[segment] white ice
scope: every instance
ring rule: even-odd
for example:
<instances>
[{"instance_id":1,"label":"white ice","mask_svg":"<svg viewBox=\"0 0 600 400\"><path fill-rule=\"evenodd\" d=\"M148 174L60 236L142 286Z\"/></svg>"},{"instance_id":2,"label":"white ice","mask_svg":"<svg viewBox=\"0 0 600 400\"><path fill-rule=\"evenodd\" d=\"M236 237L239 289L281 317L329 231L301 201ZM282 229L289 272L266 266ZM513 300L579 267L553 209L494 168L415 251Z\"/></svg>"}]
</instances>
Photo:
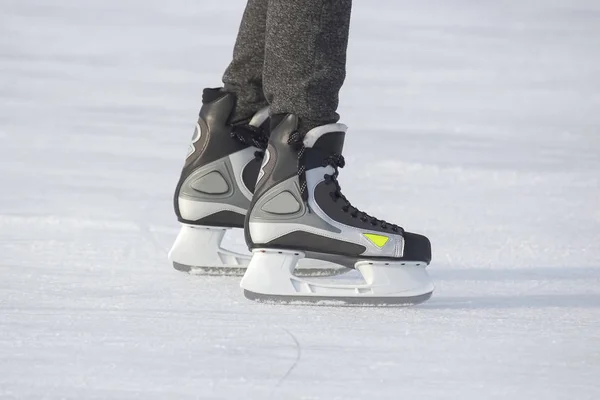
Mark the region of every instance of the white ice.
<instances>
[{"instance_id":1,"label":"white ice","mask_svg":"<svg viewBox=\"0 0 600 400\"><path fill-rule=\"evenodd\" d=\"M339 176L344 193L360 208L430 236L435 250L430 272L438 287L432 299L422 306L399 309L290 307L254 304L244 299L236 278L207 278L175 272L165 257L178 229L170 200L193 128L203 86L217 86L228 62L244 2L240 0L85 0L3 0L0 8L0 399L464 399L600 399L600 4L597 0L491 1L455 0L355 1L346 83L341 95L340 114L350 128L345 149L348 163ZM227 238L229 248L244 249L240 232Z\"/></svg>"}]
</instances>

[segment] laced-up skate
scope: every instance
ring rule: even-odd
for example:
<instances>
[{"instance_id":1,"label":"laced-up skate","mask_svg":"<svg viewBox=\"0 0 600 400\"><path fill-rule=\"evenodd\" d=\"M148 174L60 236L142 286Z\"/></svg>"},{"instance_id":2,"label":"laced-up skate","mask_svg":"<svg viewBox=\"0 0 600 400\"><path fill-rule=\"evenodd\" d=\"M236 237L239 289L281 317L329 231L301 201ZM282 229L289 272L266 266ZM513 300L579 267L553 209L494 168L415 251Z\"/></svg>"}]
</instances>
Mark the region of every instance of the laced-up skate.
<instances>
[{"instance_id":1,"label":"laced-up skate","mask_svg":"<svg viewBox=\"0 0 600 400\"><path fill-rule=\"evenodd\" d=\"M222 240L226 232L233 228L243 228L245 215L250 204L259 170L267 143L269 118L267 108L260 110L246 123L230 125L228 121L235 107L235 95L220 89L205 89L203 93L203 103L188 152L174 196L175 212L182 226L168 257L176 269L193 273L227 275L243 275L251 255L234 252L221 247ZM341 268L322 266L313 268L310 263L304 263L303 268L299 269L299 275L326 275L344 272Z\"/></svg>"},{"instance_id":2,"label":"laced-up skate","mask_svg":"<svg viewBox=\"0 0 600 400\"><path fill-rule=\"evenodd\" d=\"M354 207L342 193L337 179L338 169L344 166L342 150L346 128L343 124L324 125L313 129L304 135L297 134L298 118L292 114L273 116L271 135L259 176L254 197L246 218L245 237L254 254L241 283L246 298L262 301L337 304L416 304L429 299L434 288L425 268L431 260L431 248L429 240L424 236L408 232L399 226L374 217ZM330 262L356 269L362 277L356 281L337 279L306 278L295 276L294 271L298 261L306 258Z\"/></svg>"}]
</instances>

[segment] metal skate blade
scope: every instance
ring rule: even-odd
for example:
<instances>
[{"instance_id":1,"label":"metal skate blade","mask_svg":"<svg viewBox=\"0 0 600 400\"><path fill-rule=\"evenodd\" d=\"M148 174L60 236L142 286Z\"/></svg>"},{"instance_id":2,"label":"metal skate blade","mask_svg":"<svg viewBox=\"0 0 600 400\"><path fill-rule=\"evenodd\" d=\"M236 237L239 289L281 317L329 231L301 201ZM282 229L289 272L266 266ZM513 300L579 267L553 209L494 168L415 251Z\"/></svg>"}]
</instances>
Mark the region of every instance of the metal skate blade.
<instances>
[{"instance_id":1,"label":"metal skate blade","mask_svg":"<svg viewBox=\"0 0 600 400\"><path fill-rule=\"evenodd\" d=\"M191 266L173 262L173 266L176 270L189 273L193 275L218 276L243 276L247 268L246 266L241 266L237 265L233 266ZM343 267L331 266L333 267L297 267L294 273L295 276L302 277L328 277L341 275L347 273L350 269Z\"/></svg>"},{"instance_id":2,"label":"metal skate blade","mask_svg":"<svg viewBox=\"0 0 600 400\"><path fill-rule=\"evenodd\" d=\"M193 275L218 276L243 276L246 270L246 266L191 266L173 262L173 266L176 270L189 273Z\"/></svg>"},{"instance_id":3,"label":"metal skate blade","mask_svg":"<svg viewBox=\"0 0 600 400\"><path fill-rule=\"evenodd\" d=\"M397 306L410 306L419 304L425 302L431 297L433 292L426 293L421 295L406 297L369 297L365 296L359 297L340 297L318 296L293 296L271 295L257 293L250 291L244 289L244 294L247 299L263 303L273 304L290 305L323 306L351 306L358 307L367 306L374 307Z\"/></svg>"},{"instance_id":4,"label":"metal skate blade","mask_svg":"<svg viewBox=\"0 0 600 400\"><path fill-rule=\"evenodd\" d=\"M294 271L293 275L300 277L330 277L335 276L342 275L352 270L345 267L338 266L340 267L304 267L298 266Z\"/></svg>"}]
</instances>

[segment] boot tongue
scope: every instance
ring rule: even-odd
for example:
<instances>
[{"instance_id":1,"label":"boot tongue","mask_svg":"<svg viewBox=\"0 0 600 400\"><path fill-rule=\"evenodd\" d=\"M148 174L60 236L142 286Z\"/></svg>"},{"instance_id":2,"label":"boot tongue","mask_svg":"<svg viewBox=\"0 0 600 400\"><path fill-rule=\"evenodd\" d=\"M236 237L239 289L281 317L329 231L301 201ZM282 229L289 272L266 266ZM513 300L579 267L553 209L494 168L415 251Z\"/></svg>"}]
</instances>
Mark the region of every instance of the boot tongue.
<instances>
[{"instance_id":1,"label":"boot tongue","mask_svg":"<svg viewBox=\"0 0 600 400\"><path fill-rule=\"evenodd\" d=\"M314 128L307 133L304 138L304 146L307 148L317 149L327 153L333 153L342 154L345 135L347 129L347 125L336 123L321 126Z\"/></svg>"},{"instance_id":2,"label":"boot tongue","mask_svg":"<svg viewBox=\"0 0 600 400\"><path fill-rule=\"evenodd\" d=\"M219 88L213 89L208 88L203 90L203 105L200 111L200 118L204 120L210 129L219 128L223 128L233 112L235 104L235 95Z\"/></svg>"},{"instance_id":3,"label":"boot tongue","mask_svg":"<svg viewBox=\"0 0 600 400\"><path fill-rule=\"evenodd\" d=\"M264 107L264 108L258 111L251 119L248 124L256 128L260 128L262 125L266 123L269 117L269 109L268 107Z\"/></svg>"},{"instance_id":4,"label":"boot tongue","mask_svg":"<svg viewBox=\"0 0 600 400\"><path fill-rule=\"evenodd\" d=\"M287 145L290 135L297 130L299 121L295 115L291 114L277 114L271 115L270 122L270 141L276 143L283 144Z\"/></svg>"}]
</instances>

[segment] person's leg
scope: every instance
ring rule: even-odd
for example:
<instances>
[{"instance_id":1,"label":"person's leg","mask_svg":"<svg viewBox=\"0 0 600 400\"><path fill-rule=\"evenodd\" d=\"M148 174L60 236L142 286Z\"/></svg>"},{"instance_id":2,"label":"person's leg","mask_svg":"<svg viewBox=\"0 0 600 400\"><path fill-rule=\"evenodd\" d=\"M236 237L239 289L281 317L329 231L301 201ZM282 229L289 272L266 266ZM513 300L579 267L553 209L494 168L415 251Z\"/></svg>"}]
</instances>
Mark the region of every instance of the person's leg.
<instances>
[{"instance_id":1,"label":"person's leg","mask_svg":"<svg viewBox=\"0 0 600 400\"><path fill-rule=\"evenodd\" d=\"M260 301L277 302L311 302L331 305L330 301L353 304L416 304L429 299L434 288L425 268L431 262L431 244L426 236L404 231L402 227L372 216L352 205L342 192L338 181L339 169L346 165L342 153L346 127L337 123L338 93L344 78L351 0L270 0L267 21L264 81L266 96L270 103L271 116L268 146L245 222L245 239L253 254L241 284L247 298ZM362 275L362 279L345 279L332 284L331 280L315 278L306 281L293 273L299 260L306 257L354 268Z\"/></svg>"},{"instance_id":2,"label":"person's leg","mask_svg":"<svg viewBox=\"0 0 600 400\"><path fill-rule=\"evenodd\" d=\"M265 59L264 63L263 80L265 95L270 105L271 115L289 113L297 115L300 119L300 130L305 132L317 126L335 122L340 118L336 111L338 104L338 94L345 78L346 51L348 39L352 0L269 0L266 21Z\"/></svg>"},{"instance_id":3,"label":"person's leg","mask_svg":"<svg viewBox=\"0 0 600 400\"><path fill-rule=\"evenodd\" d=\"M231 122L234 123L250 119L255 112L268 105L263 93L263 84L262 79L265 48L265 31L268 0L249 0L246 7L240 26L234 49L232 61L224 73L223 82L227 91L235 93L237 101L233 117Z\"/></svg>"},{"instance_id":4,"label":"person's leg","mask_svg":"<svg viewBox=\"0 0 600 400\"><path fill-rule=\"evenodd\" d=\"M202 106L185 162L174 194L174 209L182 227L168 256L177 270L201 273L238 273L249 260L248 256L231 252L220 247L221 241L227 229L243 227L245 213L250 204L260 164L260 151L266 144L269 121L267 106L262 87L265 25L268 0L249 0L239 30L232 61L222 78L226 88L205 89L202 98Z\"/></svg>"}]
</instances>

